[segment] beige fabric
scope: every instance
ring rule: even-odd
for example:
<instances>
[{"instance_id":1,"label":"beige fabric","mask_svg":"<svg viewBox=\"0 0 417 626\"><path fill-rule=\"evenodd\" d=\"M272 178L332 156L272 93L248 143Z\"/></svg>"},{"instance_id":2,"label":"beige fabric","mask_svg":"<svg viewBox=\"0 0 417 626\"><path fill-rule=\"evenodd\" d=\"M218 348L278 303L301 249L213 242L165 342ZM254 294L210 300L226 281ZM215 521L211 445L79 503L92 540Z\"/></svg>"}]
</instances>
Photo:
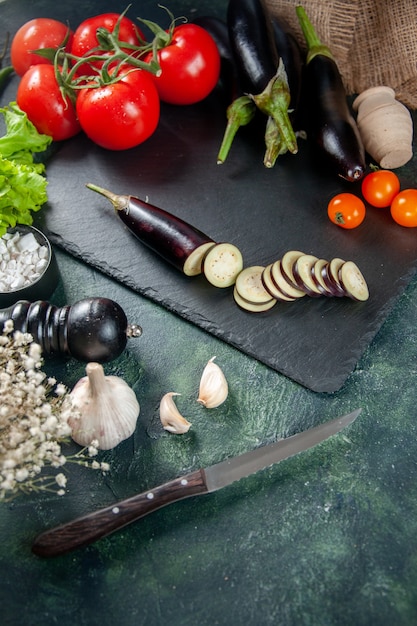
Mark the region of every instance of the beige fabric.
<instances>
[{"instance_id":1,"label":"beige fabric","mask_svg":"<svg viewBox=\"0 0 417 626\"><path fill-rule=\"evenodd\" d=\"M417 109L417 0L303 0L265 0L267 7L275 14L282 17L288 22L301 45L306 47L295 12L296 5L303 5L322 42L328 45L336 60L348 94L356 94L370 87L381 85L389 86L394 89L397 98L412 109Z\"/></svg>"}]
</instances>

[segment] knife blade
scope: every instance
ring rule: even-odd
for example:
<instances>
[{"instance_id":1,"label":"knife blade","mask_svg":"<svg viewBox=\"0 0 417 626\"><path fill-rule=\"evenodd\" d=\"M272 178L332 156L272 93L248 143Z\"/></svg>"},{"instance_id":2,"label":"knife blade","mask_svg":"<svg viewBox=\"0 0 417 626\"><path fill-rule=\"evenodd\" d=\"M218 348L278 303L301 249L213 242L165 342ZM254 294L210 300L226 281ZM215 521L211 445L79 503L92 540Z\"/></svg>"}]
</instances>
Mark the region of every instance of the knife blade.
<instances>
[{"instance_id":1,"label":"knife blade","mask_svg":"<svg viewBox=\"0 0 417 626\"><path fill-rule=\"evenodd\" d=\"M354 421L362 410L358 409L350 413L291 436L263 446L203 469L199 469L156 487L43 532L33 541L32 550L36 555L43 557L56 556L90 544L164 506L192 496L208 494L281 461L313 447L337 433Z\"/></svg>"}]
</instances>

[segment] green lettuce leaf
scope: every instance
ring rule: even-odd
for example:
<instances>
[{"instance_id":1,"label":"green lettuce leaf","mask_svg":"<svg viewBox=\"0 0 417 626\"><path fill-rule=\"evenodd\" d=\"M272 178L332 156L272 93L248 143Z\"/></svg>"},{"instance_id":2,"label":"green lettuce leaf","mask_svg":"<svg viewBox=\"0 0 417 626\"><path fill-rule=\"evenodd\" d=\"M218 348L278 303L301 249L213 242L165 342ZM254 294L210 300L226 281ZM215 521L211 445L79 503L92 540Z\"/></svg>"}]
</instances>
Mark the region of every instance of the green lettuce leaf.
<instances>
[{"instance_id":1,"label":"green lettuce leaf","mask_svg":"<svg viewBox=\"0 0 417 626\"><path fill-rule=\"evenodd\" d=\"M52 141L51 137L47 135L39 133L27 116L19 107L16 102L12 102L6 107L0 108L0 112L3 114L6 126L6 134L0 138L0 154L5 158L11 159L16 162L33 163L33 154L45 151Z\"/></svg>"},{"instance_id":2,"label":"green lettuce leaf","mask_svg":"<svg viewBox=\"0 0 417 626\"><path fill-rule=\"evenodd\" d=\"M17 223L30 225L33 221L32 212L38 211L47 200L47 181L43 174L45 167L44 163L34 161L34 156L45 151L52 141L51 137L39 133L23 111L13 102L7 107L1 108L0 112L4 115L6 126L6 134L0 138L0 237L4 234L9 227L14 227Z\"/></svg>"},{"instance_id":3,"label":"green lettuce leaf","mask_svg":"<svg viewBox=\"0 0 417 626\"><path fill-rule=\"evenodd\" d=\"M47 181L45 177L27 164L20 164L0 157L0 236L6 231L8 227L13 226L17 223L30 225L33 222L32 213L38 211L47 200Z\"/></svg>"}]
</instances>

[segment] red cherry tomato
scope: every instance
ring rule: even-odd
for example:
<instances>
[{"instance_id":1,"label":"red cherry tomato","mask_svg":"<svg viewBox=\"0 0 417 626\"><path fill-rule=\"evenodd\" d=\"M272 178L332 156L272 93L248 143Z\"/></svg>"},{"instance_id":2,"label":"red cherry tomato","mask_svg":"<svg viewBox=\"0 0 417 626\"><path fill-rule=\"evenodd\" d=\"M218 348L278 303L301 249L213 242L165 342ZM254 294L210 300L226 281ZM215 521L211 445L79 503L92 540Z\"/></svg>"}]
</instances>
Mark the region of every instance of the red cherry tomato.
<instances>
[{"instance_id":1,"label":"red cherry tomato","mask_svg":"<svg viewBox=\"0 0 417 626\"><path fill-rule=\"evenodd\" d=\"M389 170L378 170L368 174L362 181L362 193L365 200L371 205L375 207L382 208L389 207L393 200L400 190L400 182L398 176L393 172Z\"/></svg>"},{"instance_id":2,"label":"red cherry tomato","mask_svg":"<svg viewBox=\"0 0 417 626\"><path fill-rule=\"evenodd\" d=\"M59 21L48 18L37 18L27 22L20 27L14 36L12 41L10 50L11 58L11 63L16 73L21 77L32 65L45 64L52 64L52 61L32 52L36 50L47 48L57 48L61 46L68 35L69 37L66 46L66 50L69 51L72 43L72 34L67 25Z\"/></svg>"},{"instance_id":3,"label":"red cherry tomato","mask_svg":"<svg viewBox=\"0 0 417 626\"><path fill-rule=\"evenodd\" d=\"M27 115L39 132L50 136L56 141L67 139L77 134L81 129L77 119L75 109L70 100L63 97L57 82L53 65L39 64L30 67L21 79L18 87L16 99L17 104Z\"/></svg>"},{"instance_id":4,"label":"red cherry tomato","mask_svg":"<svg viewBox=\"0 0 417 626\"><path fill-rule=\"evenodd\" d=\"M193 104L202 100L212 91L218 82L220 70L220 57L217 46L209 33L200 26L192 24L184 24L174 28L171 42L165 47L160 49L157 54L159 63L162 71L159 77L154 77L161 99L169 104L186 105ZM148 62L151 57L150 53L144 60Z\"/></svg>"},{"instance_id":5,"label":"red cherry tomato","mask_svg":"<svg viewBox=\"0 0 417 626\"><path fill-rule=\"evenodd\" d=\"M355 228L361 224L365 218L366 210L364 202L357 196L351 193L340 193L333 197L328 204L328 217L332 222L345 229L351 229Z\"/></svg>"},{"instance_id":6,"label":"red cherry tomato","mask_svg":"<svg viewBox=\"0 0 417 626\"><path fill-rule=\"evenodd\" d=\"M98 87L81 89L76 102L76 109L81 127L90 139L102 147L111 150L122 150L131 148L140 144L150 137L156 129L159 121L160 109L159 96L151 74L145 70L135 69L129 71L124 65L123 77L116 82Z\"/></svg>"},{"instance_id":7,"label":"red cherry tomato","mask_svg":"<svg viewBox=\"0 0 417 626\"><path fill-rule=\"evenodd\" d=\"M417 227L417 189L410 188L402 191L395 196L390 209L392 217L397 224L406 227Z\"/></svg>"},{"instance_id":8,"label":"red cherry tomato","mask_svg":"<svg viewBox=\"0 0 417 626\"><path fill-rule=\"evenodd\" d=\"M104 13L84 20L75 31L72 44L71 53L79 58L83 56L99 45L97 34L98 28L103 28L111 33L113 32L117 22L120 18L120 14L116 13ZM124 15L120 21L118 39L131 45L140 46L140 39L144 39L144 35L135 23ZM82 64L78 70L78 75L89 75L93 73L91 66L87 64ZM95 69L100 69L102 63L96 60L92 65Z\"/></svg>"}]
</instances>

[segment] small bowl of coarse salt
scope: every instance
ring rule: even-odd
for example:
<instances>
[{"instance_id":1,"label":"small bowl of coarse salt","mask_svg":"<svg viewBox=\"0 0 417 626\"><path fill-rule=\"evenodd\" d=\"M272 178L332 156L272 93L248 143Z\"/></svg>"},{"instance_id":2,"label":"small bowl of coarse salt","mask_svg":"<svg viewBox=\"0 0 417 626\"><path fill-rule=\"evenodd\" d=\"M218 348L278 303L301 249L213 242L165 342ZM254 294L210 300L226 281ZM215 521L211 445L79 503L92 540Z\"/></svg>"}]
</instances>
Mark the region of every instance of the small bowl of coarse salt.
<instances>
[{"instance_id":1,"label":"small bowl of coarse salt","mask_svg":"<svg viewBox=\"0 0 417 626\"><path fill-rule=\"evenodd\" d=\"M33 226L23 225L18 225L10 229L0 238L0 308L9 307L21 300L32 302L39 300L46 300L53 292L57 286L59 279L59 270L54 252L48 239L42 232Z\"/></svg>"}]
</instances>

